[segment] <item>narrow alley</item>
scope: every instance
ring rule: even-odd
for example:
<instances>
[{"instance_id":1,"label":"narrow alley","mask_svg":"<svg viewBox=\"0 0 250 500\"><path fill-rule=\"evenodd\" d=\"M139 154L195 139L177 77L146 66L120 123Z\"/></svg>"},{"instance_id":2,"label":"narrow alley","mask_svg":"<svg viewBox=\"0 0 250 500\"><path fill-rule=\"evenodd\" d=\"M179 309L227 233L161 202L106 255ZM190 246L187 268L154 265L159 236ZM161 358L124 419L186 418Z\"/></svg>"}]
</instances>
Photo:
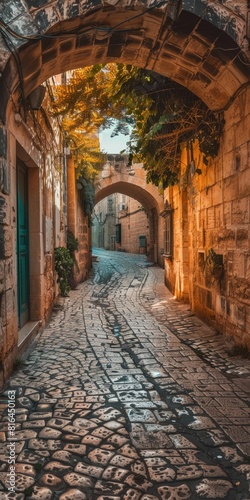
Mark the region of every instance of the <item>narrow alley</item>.
<instances>
[{"instance_id":1,"label":"narrow alley","mask_svg":"<svg viewBox=\"0 0 250 500\"><path fill-rule=\"evenodd\" d=\"M92 277L81 284L59 303L50 322L37 340L25 362L9 380L1 397L1 409L0 500L8 498L42 500L104 500L209 499L250 500L250 411L249 402L250 380L250 358L237 354L221 335L217 334L191 313L188 305L174 300L164 284L164 270L148 262L145 256L95 250ZM10 459L15 461L15 471L9 472ZM9 412L15 401L16 412Z\"/></svg>"}]
</instances>

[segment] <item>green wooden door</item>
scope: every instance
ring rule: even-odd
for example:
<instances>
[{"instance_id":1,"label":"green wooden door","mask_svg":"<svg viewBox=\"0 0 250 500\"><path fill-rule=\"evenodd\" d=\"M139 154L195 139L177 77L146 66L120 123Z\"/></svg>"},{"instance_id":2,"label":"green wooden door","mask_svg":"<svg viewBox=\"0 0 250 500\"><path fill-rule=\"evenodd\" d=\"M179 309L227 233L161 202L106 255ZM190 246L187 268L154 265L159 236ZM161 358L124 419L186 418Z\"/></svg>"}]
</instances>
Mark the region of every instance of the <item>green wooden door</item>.
<instances>
[{"instance_id":1,"label":"green wooden door","mask_svg":"<svg viewBox=\"0 0 250 500\"><path fill-rule=\"evenodd\" d=\"M28 193L27 170L22 164L18 164L17 173L17 254L18 276L18 307L19 329L29 320L29 241L28 218Z\"/></svg>"}]
</instances>

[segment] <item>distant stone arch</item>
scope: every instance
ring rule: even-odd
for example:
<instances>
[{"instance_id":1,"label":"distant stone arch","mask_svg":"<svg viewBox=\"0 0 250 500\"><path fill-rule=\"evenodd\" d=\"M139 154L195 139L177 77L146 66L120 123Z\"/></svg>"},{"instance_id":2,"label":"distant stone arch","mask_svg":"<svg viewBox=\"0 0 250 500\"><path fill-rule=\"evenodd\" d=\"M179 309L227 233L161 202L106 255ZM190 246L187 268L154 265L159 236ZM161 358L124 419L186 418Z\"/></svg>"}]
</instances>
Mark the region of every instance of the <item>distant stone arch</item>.
<instances>
[{"instance_id":1,"label":"distant stone arch","mask_svg":"<svg viewBox=\"0 0 250 500\"><path fill-rule=\"evenodd\" d=\"M158 188L152 184L146 182L146 173L141 163L137 164L133 164L133 169L128 169L124 166L122 166L121 171L116 171L113 166L108 165L97 178L95 182L95 202L97 203L102 199L111 194L118 192L122 193L137 199L145 208L149 210L155 207L159 213L163 208L163 195L160 193Z\"/></svg>"},{"instance_id":2,"label":"distant stone arch","mask_svg":"<svg viewBox=\"0 0 250 500\"><path fill-rule=\"evenodd\" d=\"M95 203L97 203L111 194L118 193L124 194L137 200L144 208L148 216L149 223L150 243L150 259L161 264L161 249L163 246L163 233L162 226L163 222L159 214L164 209L164 199L158 188L151 183L147 184L146 179L146 174L142 164L133 164L133 170L127 169L125 165L121 165L118 172L114 167L108 163L100 175L95 182Z\"/></svg>"},{"instance_id":3,"label":"distant stone arch","mask_svg":"<svg viewBox=\"0 0 250 500\"><path fill-rule=\"evenodd\" d=\"M220 110L228 105L233 96L245 85L249 82L249 46L247 38L247 1L236 2L215 0L177 1L137 0L133 3L129 0L84 0L72 3L68 0L51 1L47 0L16 0L13 4L7 0L3 0L1 5L0 72L0 99L1 119L5 120L6 107L10 98L22 101L35 88L51 76L72 69L98 63L123 62L155 71L181 84L196 94L213 110Z\"/></svg>"}]
</instances>

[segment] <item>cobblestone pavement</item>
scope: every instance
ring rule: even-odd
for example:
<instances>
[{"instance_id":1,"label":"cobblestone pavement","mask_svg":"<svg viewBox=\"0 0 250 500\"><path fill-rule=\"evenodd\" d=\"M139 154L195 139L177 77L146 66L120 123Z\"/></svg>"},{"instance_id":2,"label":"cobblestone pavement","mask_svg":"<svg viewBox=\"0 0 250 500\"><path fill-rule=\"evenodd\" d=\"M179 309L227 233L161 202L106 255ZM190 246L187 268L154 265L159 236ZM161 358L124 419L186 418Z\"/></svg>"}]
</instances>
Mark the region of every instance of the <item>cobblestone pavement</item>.
<instances>
[{"instance_id":1,"label":"cobblestone pavement","mask_svg":"<svg viewBox=\"0 0 250 500\"><path fill-rule=\"evenodd\" d=\"M249 484L250 474L250 421L249 416L250 360L241 356L232 356L224 339L205 325L191 313L189 307L174 300L163 284L163 270L146 262L145 257L98 250L99 262L94 263L94 275L63 300L64 306L55 312L50 323L38 339L24 366L11 377L0 401L2 412L0 435L0 500L10 498L20 499L101 500L211 499L250 500ZM16 404L16 426L12 437L11 412L7 413L7 407L12 410L14 396ZM16 490L14 494L9 491L14 482Z\"/></svg>"}]
</instances>

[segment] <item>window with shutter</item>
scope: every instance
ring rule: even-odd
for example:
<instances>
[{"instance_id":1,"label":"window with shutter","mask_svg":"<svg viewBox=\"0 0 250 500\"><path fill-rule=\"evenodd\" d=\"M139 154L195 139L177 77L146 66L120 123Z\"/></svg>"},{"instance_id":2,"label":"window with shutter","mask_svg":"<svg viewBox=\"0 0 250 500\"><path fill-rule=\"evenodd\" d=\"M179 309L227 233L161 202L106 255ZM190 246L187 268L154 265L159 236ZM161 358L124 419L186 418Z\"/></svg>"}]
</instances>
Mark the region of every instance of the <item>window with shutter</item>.
<instances>
[{"instance_id":1,"label":"window with shutter","mask_svg":"<svg viewBox=\"0 0 250 500\"><path fill-rule=\"evenodd\" d=\"M165 246L164 253L169 257L173 256L172 255L172 213L170 213L166 215L165 220Z\"/></svg>"},{"instance_id":2,"label":"window with shutter","mask_svg":"<svg viewBox=\"0 0 250 500\"><path fill-rule=\"evenodd\" d=\"M165 222L164 227L164 253L165 257L170 258L172 258L173 254L173 210L170 205L168 201L166 201L165 204L165 209L160 212L160 216L163 217Z\"/></svg>"},{"instance_id":3,"label":"window with shutter","mask_svg":"<svg viewBox=\"0 0 250 500\"><path fill-rule=\"evenodd\" d=\"M116 243L121 243L121 224L116 224Z\"/></svg>"}]
</instances>

